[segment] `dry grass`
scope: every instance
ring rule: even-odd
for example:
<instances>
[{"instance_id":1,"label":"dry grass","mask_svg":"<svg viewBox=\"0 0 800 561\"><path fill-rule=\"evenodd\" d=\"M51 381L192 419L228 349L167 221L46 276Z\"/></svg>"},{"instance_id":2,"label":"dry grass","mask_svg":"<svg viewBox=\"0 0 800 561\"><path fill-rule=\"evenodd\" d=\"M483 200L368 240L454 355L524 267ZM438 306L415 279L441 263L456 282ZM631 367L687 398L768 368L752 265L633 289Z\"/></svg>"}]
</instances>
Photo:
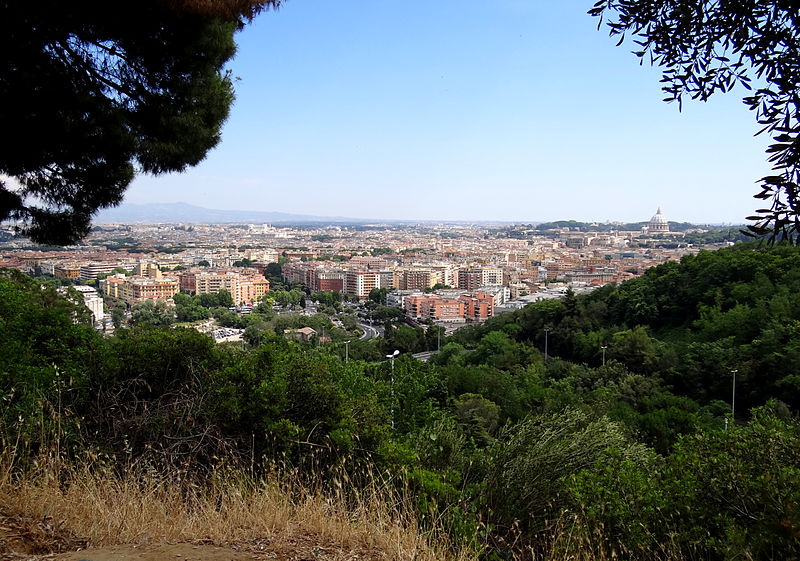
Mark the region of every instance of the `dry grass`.
<instances>
[{"instance_id":1,"label":"dry grass","mask_svg":"<svg viewBox=\"0 0 800 561\"><path fill-rule=\"evenodd\" d=\"M39 541L54 539L53 552L68 549L64 542L99 547L128 544L189 542L244 547L252 550L295 551L304 547L314 551L324 550L333 558L349 558L407 560L443 560L466 561L477 557L472 551L454 549L442 534L423 533L401 496L375 481L358 491L349 486L346 477L329 479L325 488L310 489L301 485L294 477L254 479L240 472L220 473L203 485L184 481L177 475L161 474L154 470L131 468L123 478L97 467L81 469L56 470L51 467L19 478L0 475L0 512L7 523L22 525L40 528ZM33 553L48 553L41 547Z\"/></svg>"}]
</instances>

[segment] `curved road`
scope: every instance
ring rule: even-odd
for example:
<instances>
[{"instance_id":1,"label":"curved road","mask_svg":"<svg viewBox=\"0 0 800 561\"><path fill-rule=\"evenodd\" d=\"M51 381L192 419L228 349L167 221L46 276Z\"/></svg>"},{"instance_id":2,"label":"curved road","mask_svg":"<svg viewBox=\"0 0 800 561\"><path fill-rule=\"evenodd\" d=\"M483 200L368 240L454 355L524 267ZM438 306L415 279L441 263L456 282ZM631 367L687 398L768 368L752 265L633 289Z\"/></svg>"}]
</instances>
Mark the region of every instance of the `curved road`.
<instances>
[{"instance_id":1,"label":"curved road","mask_svg":"<svg viewBox=\"0 0 800 561\"><path fill-rule=\"evenodd\" d=\"M363 323L359 323L359 327L365 332L358 338L361 340L365 340L383 335L378 329L372 326Z\"/></svg>"}]
</instances>

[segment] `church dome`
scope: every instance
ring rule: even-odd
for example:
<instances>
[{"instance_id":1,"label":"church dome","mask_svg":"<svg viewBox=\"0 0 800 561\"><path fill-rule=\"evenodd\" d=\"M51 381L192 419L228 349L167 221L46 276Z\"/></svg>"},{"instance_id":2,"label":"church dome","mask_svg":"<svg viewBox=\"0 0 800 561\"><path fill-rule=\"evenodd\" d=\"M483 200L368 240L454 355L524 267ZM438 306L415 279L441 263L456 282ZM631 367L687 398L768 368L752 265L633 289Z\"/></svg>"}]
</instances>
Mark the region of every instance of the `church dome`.
<instances>
[{"instance_id":1,"label":"church dome","mask_svg":"<svg viewBox=\"0 0 800 561\"><path fill-rule=\"evenodd\" d=\"M661 211L660 207L659 207L656 214L651 218L648 224L648 229L650 233L669 232L669 225L668 221Z\"/></svg>"}]
</instances>

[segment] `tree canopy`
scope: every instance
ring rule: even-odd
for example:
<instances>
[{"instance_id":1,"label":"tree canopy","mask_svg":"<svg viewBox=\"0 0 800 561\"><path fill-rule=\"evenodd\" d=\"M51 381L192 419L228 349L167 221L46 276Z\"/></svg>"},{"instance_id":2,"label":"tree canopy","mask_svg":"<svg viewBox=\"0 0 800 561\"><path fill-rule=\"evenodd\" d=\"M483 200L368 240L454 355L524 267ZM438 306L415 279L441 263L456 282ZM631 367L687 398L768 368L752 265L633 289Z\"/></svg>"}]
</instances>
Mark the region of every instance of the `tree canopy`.
<instances>
[{"instance_id":1,"label":"tree canopy","mask_svg":"<svg viewBox=\"0 0 800 561\"><path fill-rule=\"evenodd\" d=\"M18 220L20 232L41 243L70 244L88 234L92 216L98 209L119 204L136 171L156 174L181 171L200 162L220 140L220 130L233 99L232 79L223 66L235 54L234 32L261 10L278 6L281 0L145 0L132 7L93 0L76 3L42 2L0 1L0 17L7 27L0 40L0 117L8 140L0 154L0 220Z\"/></svg>"},{"instance_id":2,"label":"tree canopy","mask_svg":"<svg viewBox=\"0 0 800 561\"><path fill-rule=\"evenodd\" d=\"M773 137L766 153L775 173L760 179L760 190L754 197L769 203L768 207L759 209L748 219L755 222L747 227L753 235L770 235L771 239L788 239L797 242L800 235L800 64L800 5L790 0L739 0L735 2L707 0L597 0L589 13L599 18L599 26L606 17L611 36L619 37L620 46L628 34L637 45L636 56L663 68L662 82L667 102L682 102L684 96L705 101L717 91L726 92L738 84L750 92L742 100L754 112L761 131Z\"/></svg>"}]
</instances>

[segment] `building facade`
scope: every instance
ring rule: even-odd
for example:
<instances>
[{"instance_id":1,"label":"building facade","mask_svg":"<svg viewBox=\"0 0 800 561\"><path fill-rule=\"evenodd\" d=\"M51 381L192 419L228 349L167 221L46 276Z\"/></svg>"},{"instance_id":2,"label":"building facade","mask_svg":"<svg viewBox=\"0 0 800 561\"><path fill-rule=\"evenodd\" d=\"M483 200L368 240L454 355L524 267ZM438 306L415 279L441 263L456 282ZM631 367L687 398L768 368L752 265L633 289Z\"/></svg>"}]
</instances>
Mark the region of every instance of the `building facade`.
<instances>
[{"instance_id":1,"label":"building facade","mask_svg":"<svg viewBox=\"0 0 800 561\"><path fill-rule=\"evenodd\" d=\"M368 271L362 270L360 271L347 271L344 284L344 295L357 298L363 300L367 298L372 290L379 287L380 281L380 272L376 271Z\"/></svg>"}]
</instances>

